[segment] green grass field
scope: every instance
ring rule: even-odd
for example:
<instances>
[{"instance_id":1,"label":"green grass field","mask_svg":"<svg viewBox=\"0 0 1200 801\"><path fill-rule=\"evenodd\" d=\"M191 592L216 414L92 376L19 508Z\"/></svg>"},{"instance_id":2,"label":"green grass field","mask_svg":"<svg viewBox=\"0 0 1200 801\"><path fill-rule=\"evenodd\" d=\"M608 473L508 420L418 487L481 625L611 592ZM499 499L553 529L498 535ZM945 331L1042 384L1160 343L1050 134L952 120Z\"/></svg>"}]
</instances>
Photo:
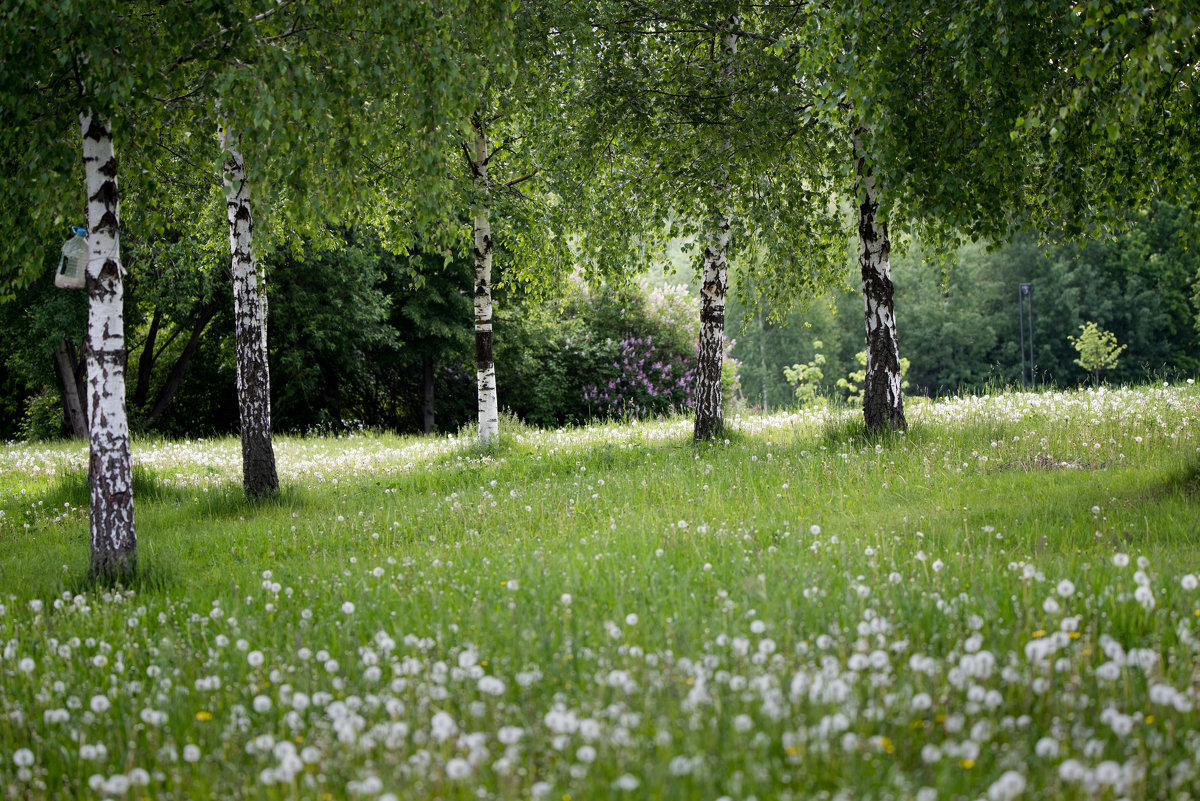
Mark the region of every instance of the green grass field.
<instances>
[{"instance_id":1,"label":"green grass field","mask_svg":"<svg viewBox=\"0 0 1200 801\"><path fill-rule=\"evenodd\" d=\"M386 436L276 440L283 494L275 501L249 505L241 494L237 441L134 442L141 580L124 591L87 588L86 449L78 444L0 446L0 798L588 799L1195 798L1200 774L1200 387L1184 384L1101 391L997 395L909 403L909 434L868 441L846 411L735 417L723 443L695 447L687 419L541 432L510 424L498 447L484 451L462 438L421 439Z\"/></svg>"}]
</instances>

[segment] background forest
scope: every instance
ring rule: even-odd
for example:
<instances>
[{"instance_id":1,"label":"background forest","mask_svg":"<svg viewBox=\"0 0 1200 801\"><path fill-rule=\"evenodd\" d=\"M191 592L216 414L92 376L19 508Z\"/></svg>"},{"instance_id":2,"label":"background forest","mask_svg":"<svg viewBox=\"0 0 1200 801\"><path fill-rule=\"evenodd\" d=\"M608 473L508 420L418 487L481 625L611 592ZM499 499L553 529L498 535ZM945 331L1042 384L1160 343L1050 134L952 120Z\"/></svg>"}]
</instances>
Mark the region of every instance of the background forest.
<instances>
[{"instance_id":1,"label":"background forest","mask_svg":"<svg viewBox=\"0 0 1200 801\"><path fill-rule=\"evenodd\" d=\"M1016 289L1020 282L1034 283L1035 347L1039 383L1069 387L1089 380L1068 337L1091 320L1128 347L1106 379L1116 383L1195 373L1200 366L1200 259L1186 211L1157 202L1108 240L1049 246L1030 232L1001 247L965 246L950 261L927 257L919 243L908 242L893 258L899 326L910 393L939 396L1021 381ZM434 396L433 430L456 431L475 415L469 261L424 255L396 256L368 235L342 230L322 246L278 250L267 261L271 317L270 355L275 374L272 403L279 430L307 432L367 427L407 432L423 431L427 377ZM498 386L500 404L531 425L554 426L608 416L647 416L687 407L695 353L695 305L684 286L695 286L689 256L676 245L672 260L639 284L591 288L569 276L537 296L501 276L497 288L497 358L509 375ZM219 269L196 270L184 249L158 243L153 248L130 236L128 403L137 429L176 437L235 432L237 417L230 299ZM844 401L848 392L836 382L861 367L854 358L862 348L862 294L848 254L844 287L782 314L730 297L729 400L776 409L798 403L784 368L825 357L817 394ZM55 290L47 279L0 307L0 438L53 438L67 433L54 351L64 343L77 354L86 315L86 296Z\"/></svg>"}]
</instances>

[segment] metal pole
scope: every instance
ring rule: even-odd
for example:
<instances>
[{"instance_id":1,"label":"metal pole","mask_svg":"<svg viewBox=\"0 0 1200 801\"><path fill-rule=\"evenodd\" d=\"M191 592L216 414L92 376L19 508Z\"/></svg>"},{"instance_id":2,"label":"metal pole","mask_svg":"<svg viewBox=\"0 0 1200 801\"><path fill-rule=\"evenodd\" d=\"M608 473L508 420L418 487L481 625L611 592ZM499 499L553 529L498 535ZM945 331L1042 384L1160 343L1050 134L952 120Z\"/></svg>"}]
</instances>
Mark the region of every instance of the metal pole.
<instances>
[{"instance_id":1,"label":"metal pole","mask_svg":"<svg viewBox=\"0 0 1200 801\"><path fill-rule=\"evenodd\" d=\"M1022 365L1022 384L1026 387L1026 362L1028 361L1028 388L1033 389L1035 385L1032 291L1032 283L1021 283L1019 287L1019 309L1021 333ZM1028 301L1028 360L1026 358L1026 297Z\"/></svg>"},{"instance_id":2,"label":"metal pole","mask_svg":"<svg viewBox=\"0 0 1200 801\"><path fill-rule=\"evenodd\" d=\"M767 367L765 341L765 329L761 307L758 309L758 316L760 343L760 357L762 376L762 410L764 414L768 412L768 400Z\"/></svg>"},{"instance_id":3,"label":"metal pole","mask_svg":"<svg viewBox=\"0 0 1200 801\"><path fill-rule=\"evenodd\" d=\"M1027 284L1027 291L1029 299L1029 350L1030 372L1030 383L1031 389L1036 388L1036 379L1034 355L1034 325L1032 284Z\"/></svg>"},{"instance_id":4,"label":"metal pole","mask_svg":"<svg viewBox=\"0 0 1200 801\"><path fill-rule=\"evenodd\" d=\"M1026 369L1025 356L1026 352L1025 345L1024 301L1025 285L1020 285L1018 291L1019 320L1020 336L1021 360L1021 368L1022 388L1025 388Z\"/></svg>"}]
</instances>

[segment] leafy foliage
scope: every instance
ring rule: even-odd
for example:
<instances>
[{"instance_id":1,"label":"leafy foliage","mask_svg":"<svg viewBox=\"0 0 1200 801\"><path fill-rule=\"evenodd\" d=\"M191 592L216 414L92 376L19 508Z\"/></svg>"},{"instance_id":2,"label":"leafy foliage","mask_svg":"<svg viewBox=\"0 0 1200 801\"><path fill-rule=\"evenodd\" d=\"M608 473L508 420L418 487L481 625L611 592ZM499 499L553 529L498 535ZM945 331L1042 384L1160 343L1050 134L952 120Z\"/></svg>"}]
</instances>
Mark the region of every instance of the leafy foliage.
<instances>
[{"instance_id":1,"label":"leafy foliage","mask_svg":"<svg viewBox=\"0 0 1200 801\"><path fill-rule=\"evenodd\" d=\"M497 363L514 364L515 380L499 387L501 403L534 425L547 426L584 422L597 417L646 417L686 408L692 387L695 352L695 320L692 303L682 288L664 288L649 293L635 285L590 289L577 284L557 309L532 315L526 323L517 322L507 340L510 344L497 348Z\"/></svg>"},{"instance_id":2,"label":"leafy foliage","mask_svg":"<svg viewBox=\"0 0 1200 801\"><path fill-rule=\"evenodd\" d=\"M838 276L827 254L840 250L845 221L830 192L838 139L815 118L799 113L813 102L810 82L797 76L796 63L804 49L779 47L791 24L811 18L790 6L770 4L698 3L680 0L650 4L628 0L594 0L572 5L562 23L574 46L569 52L579 89L564 96L576 156L560 166L564 213L571 215L573 227L590 232L578 245L583 264L607 276L618 276L646 263L673 235L703 235L719 212L732 218L730 260L734 267L758 278L755 287L782 307L792 304L804 293L826 287ZM737 38L736 52L722 56L725 35Z\"/></svg>"},{"instance_id":3,"label":"leafy foliage","mask_svg":"<svg viewBox=\"0 0 1200 801\"><path fill-rule=\"evenodd\" d=\"M1074 362L1094 375L1094 385L1099 386L1100 372L1116 367L1120 353L1126 349L1126 345L1118 345L1115 335L1098 327L1095 322L1089 322L1079 327L1081 332L1078 338L1071 336L1067 337L1080 355Z\"/></svg>"},{"instance_id":4,"label":"leafy foliage","mask_svg":"<svg viewBox=\"0 0 1200 801\"><path fill-rule=\"evenodd\" d=\"M797 404L802 407L816 404L823 396L822 385L824 374L822 367L827 361L825 355L820 352L823 347L822 340L814 340L812 345L815 352L812 360L804 364L797 363L789 367L784 367L783 372L787 382L795 388L795 399Z\"/></svg>"},{"instance_id":5,"label":"leafy foliage","mask_svg":"<svg viewBox=\"0 0 1200 801\"><path fill-rule=\"evenodd\" d=\"M1018 235L1011 243L990 248L975 243L957 250L951 262L941 262L917 241L893 257L900 345L912 364L908 376L915 392L931 395L984 390L991 384L1019 383L1021 370L1016 286L1027 281L1034 284L1034 345L1038 382L1066 386L1094 378L1075 363L1078 354L1065 336L1091 319L1128 346L1119 363L1108 374L1110 380L1123 383L1197 373L1200 331L1195 322L1200 303L1192 297L1200 270L1200 257L1190 242L1195 230L1185 209L1158 202L1145 211L1129 215L1126 231L1109 239L1080 243L1040 244L1033 234ZM760 404L765 376L770 406L792 404L794 389L785 381L784 368L813 360L815 339L824 342L825 375L844 376L854 369L854 355L861 347L862 301L848 285L773 323L768 314L760 327L753 310L739 303L731 307L730 319L746 319L733 354L742 360L747 396Z\"/></svg>"},{"instance_id":6,"label":"leafy foliage","mask_svg":"<svg viewBox=\"0 0 1200 801\"><path fill-rule=\"evenodd\" d=\"M53 440L61 437L64 429L61 399L55 391L47 387L26 399L25 408L18 427L20 439L30 442Z\"/></svg>"},{"instance_id":7,"label":"leafy foliage","mask_svg":"<svg viewBox=\"0 0 1200 801\"><path fill-rule=\"evenodd\" d=\"M850 371L847 375L837 380L837 387L844 392L846 400L853 406L858 406L863 403L867 358L867 352L863 350L858 352L855 357L860 369ZM906 390L910 387L906 376L911 365L910 359L901 356L900 361L901 389Z\"/></svg>"}]
</instances>

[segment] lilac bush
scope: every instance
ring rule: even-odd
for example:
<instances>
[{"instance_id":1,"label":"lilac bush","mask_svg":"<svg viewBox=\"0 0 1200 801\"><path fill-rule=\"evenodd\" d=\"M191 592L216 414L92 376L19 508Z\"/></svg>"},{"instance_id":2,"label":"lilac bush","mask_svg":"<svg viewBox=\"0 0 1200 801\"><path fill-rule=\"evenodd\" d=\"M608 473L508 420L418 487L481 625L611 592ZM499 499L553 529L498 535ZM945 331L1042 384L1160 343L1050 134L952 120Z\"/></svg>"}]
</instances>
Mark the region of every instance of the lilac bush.
<instances>
[{"instance_id":1,"label":"lilac bush","mask_svg":"<svg viewBox=\"0 0 1200 801\"><path fill-rule=\"evenodd\" d=\"M583 399L598 417L608 416L641 418L665 413L690 406L695 376L695 360L683 354L656 346L652 335L639 337L629 333L619 343L619 352L611 364L611 372L605 380L583 386Z\"/></svg>"}]
</instances>

